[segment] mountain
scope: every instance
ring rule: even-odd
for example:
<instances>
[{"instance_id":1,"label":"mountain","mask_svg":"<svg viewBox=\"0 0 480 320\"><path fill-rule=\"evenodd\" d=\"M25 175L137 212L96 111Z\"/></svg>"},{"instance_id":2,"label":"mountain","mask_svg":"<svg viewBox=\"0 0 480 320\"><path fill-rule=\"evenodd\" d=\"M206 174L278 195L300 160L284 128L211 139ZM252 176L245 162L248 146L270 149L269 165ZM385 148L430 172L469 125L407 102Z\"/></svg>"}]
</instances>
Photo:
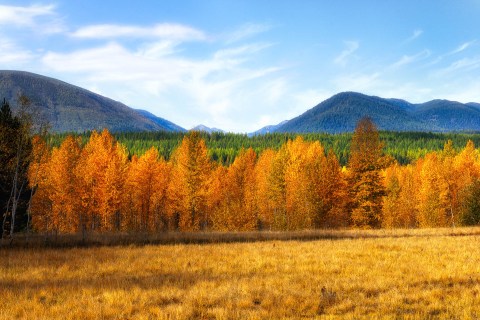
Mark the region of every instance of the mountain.
<instances>
[{"instance_id":1,"label":"mountain","mask_svg":"<svg viewBox=\"0 0 480 320\"><path fill-rule=\"evenodd\" d=\"M404 100L396 99L387 99L374 96L369 96L354 92L344 92L333 96L297 117L276 128L274 132L296 132L300 133L315 132L340 133L353 131L359 119L366 116L370 117L376 124L380 130L397 131L430 131L435 132L480 131L480 104L472 103L466 104L445 100L435 100L421 104L414 104Z\"/></svg>"},{"instance_id":2,"label":"mountain","mask_svg":"<svg viewBox=\"0 0 480 320\"><path fill-rule=\"evenodd\" d=\"M33 107L39 110L40 116L50 123L53 132L81 132L95 129L100 130L106 128L113 132L126 131L185 131L185 130L166 120L157 117L147 112L135 110L121 103L84 89L59 80L28 72L0 70L0 98L5 98L10 102L12 109L16 108L18 94L23 94L29 98Z\"/></svg>"},{"instance_id":3,"label":"mountain","mask_svg":"<svg viewBox=\"0 0 480 320\"><path fill-rule=\"evenodd\" d=\"M434 100L429 102L421 104L418 104L414 113L417 117L425 120L437 127L442 128L440 131L480 131L480 109L474 106L457 102L445 100Z\"/></svg>"},{"instance_id":4,"label":"mountain","mask_svg":"<svg viewBox=\"0 0 480 320\"><path fill-rule=\"evenodd\" d=\"M262 128L254 132L248 134L248 136L252 136L266 134L275 132L279 127L287 123L288 121L289 120L285 120L276 125L269 125Z\"/></svg>"},{"instance_id":5,"label":"mountain","mask_svg":"<svg viewBox=\"0 0 480 320\"><path fill-rule=\"evenodd\" d=\"M217 132L223 133L226 132L222 130L217 128L210 128L202 124L196 126L189 130L192 131L198 131L210 133Z\"/></svg>"},{"instance_id":6,"label":"mountain","mask_svg":"<svg viewBox=\"0 0 480 320\"><path fill-rule=\"evenodd\" d=\"M480 103L470 102L466 104L466 105L474 107L478 109L480 109Z\"/></svg>"},{"instance_id":7,"label":"mountain","mask_svg":"<svg viewBox=\"0 0 480 320\"><path fill-rule=\"evenodd\" d=\"M145 110L137 109L134 110L146 118L150 120L156 124L167 129L164 131L184 132L188 131L187 130L165 119L158 117L155 115Z\"/></svg>"}]
</instances>

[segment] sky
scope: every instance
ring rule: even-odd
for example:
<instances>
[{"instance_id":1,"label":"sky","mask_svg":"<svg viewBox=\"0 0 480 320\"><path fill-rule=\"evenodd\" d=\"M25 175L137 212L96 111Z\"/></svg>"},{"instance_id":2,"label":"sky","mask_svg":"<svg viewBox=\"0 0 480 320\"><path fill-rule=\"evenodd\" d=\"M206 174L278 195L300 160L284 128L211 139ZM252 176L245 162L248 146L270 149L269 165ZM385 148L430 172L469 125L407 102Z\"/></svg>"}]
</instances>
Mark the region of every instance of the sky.
<instances>
[{"instance_id":1,"label":"sky","mask_svg":"<svg viewBox=\"0 0 480 320\"><path fill-rule=\"evenodd\" d=\"M386 98L397 98L416 103L437 99L445 99L463 102L480 102L480 0L402 0L287 1L247 0L208 0L174 1L146 0L138 1L108 0L0 1L0 70L23 70L55 78L84 88L121 102L131 107L146 110L188 129L200 124L233 132L250 132L297 116L337 93L345 91L354 91Z\"/></svg>"}]
</instances>

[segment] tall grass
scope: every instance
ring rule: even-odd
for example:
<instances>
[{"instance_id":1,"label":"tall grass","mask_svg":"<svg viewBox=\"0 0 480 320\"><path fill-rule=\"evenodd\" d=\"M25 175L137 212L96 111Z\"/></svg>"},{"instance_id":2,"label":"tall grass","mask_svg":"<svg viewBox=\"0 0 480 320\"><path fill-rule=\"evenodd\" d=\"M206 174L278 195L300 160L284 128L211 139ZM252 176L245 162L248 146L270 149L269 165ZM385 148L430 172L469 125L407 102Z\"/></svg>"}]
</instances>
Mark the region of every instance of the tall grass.
<instances>
[{"instance_id":1,"label":"tall grass","mask_svg":"<svg viewBox=\"0 0 480 320\"><path fill-rule=\"evenodd\" d=\"M183 244L73 248L0 249L0 319L48 319L212 319L353 318L480 318L480 229L435 230L351 232L356 236L340 236L327 239L307 241L294 240L290 241L271 240L267 241L200 244Z\"/></svg>"}]
</instances>

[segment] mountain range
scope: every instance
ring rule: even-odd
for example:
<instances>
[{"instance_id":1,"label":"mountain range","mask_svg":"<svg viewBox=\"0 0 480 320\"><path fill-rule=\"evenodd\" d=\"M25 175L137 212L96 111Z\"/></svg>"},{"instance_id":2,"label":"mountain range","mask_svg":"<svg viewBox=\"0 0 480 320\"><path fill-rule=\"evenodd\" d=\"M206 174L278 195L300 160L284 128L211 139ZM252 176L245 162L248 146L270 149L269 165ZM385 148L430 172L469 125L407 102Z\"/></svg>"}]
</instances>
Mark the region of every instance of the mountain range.
<instances>
[{"instance_id":1,"label":"mountain range","mask_svg":"<svg viewBox=\"0 0 480 320\"><path fill-rule=\"evenodd\" d=\"M466 104L447 100L434 100L424 103L416 104L400 99L389 99L352 92L343 92L333 96L293 119L260 129L250 135L278 132L282 133L286 132L301 133L316 132L337 133L353 131L357 122L363 117L368 116L375 122L380 130L393 131L474 132L480 131L480 103L471 102ZM99 130L106 128L113 132L118 131L169 131L186 132L184 128L144 110L134 109L119 102L59 80L23 71L0 71L0 98L8 99L14 110L20 93L29 98L32 105L40 110L40 115L49 122L53 132L81 132L95 129ZM210 132L223 132L222 130L199 125L191 129Z\"/></svg>"},{"instance_id":2,"label":"mountain range","mask_svg":"<svg viewBox=\"0 0 480 320\"><path fill-rule=\"evenodd\" d=\"M321 132L336 133L353 131L358 120L366 116L370 117L376 124L380 130L399 131L457 132L464 131L471 132L480 130L480 103L470 103L464 104L457 102L445 100L433 100L425 103L415 104L399 99L387 99L374 96L369 96L354 92L344 92L335 95L295 118L288 121L274 130L274 132L296 132L300 133L315 132Z\"/></svg>"}]
</instances>

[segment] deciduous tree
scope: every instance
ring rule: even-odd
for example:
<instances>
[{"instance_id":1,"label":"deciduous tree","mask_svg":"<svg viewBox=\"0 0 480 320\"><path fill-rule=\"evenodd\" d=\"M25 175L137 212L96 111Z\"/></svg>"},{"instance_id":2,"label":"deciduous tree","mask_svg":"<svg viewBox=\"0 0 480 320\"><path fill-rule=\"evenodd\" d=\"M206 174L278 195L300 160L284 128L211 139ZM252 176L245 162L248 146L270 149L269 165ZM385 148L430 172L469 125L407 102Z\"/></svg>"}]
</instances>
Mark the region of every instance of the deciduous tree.
<instances>
[{"instance_id":1,"label":"deciduous tree","mask_svg":"<svg viewBox=\"0 0 480 320\"><path fill-rule=\"evenodd\" d=\"M383 144L380 140L376 125L368 118L364 118L359 121L353 134L348 165L348 174L349 194L351 202L351 219L354 226L362 228L378 228L381 224L382 203L385 192L382 175L380 171L385 163L382 152Z\"/></svg>"},{"instance_id":2,"label":"deciduous tree","mask_svg":"<svg viewBox=\"0 0 480 320\"><path fill-rule=\"evenodd\" d=\"M188 231L193 231L207 228L209 219L207 209L207 197L209 186L209 181L211 170L211 165L206 146L204 141L201 137L199 132L195 131L184 137L181 145L175 152L173 156L174 173L171 191L176 199L175 212L179 214L179 226L181 230Z\"/></svg>"}]
</instances>

